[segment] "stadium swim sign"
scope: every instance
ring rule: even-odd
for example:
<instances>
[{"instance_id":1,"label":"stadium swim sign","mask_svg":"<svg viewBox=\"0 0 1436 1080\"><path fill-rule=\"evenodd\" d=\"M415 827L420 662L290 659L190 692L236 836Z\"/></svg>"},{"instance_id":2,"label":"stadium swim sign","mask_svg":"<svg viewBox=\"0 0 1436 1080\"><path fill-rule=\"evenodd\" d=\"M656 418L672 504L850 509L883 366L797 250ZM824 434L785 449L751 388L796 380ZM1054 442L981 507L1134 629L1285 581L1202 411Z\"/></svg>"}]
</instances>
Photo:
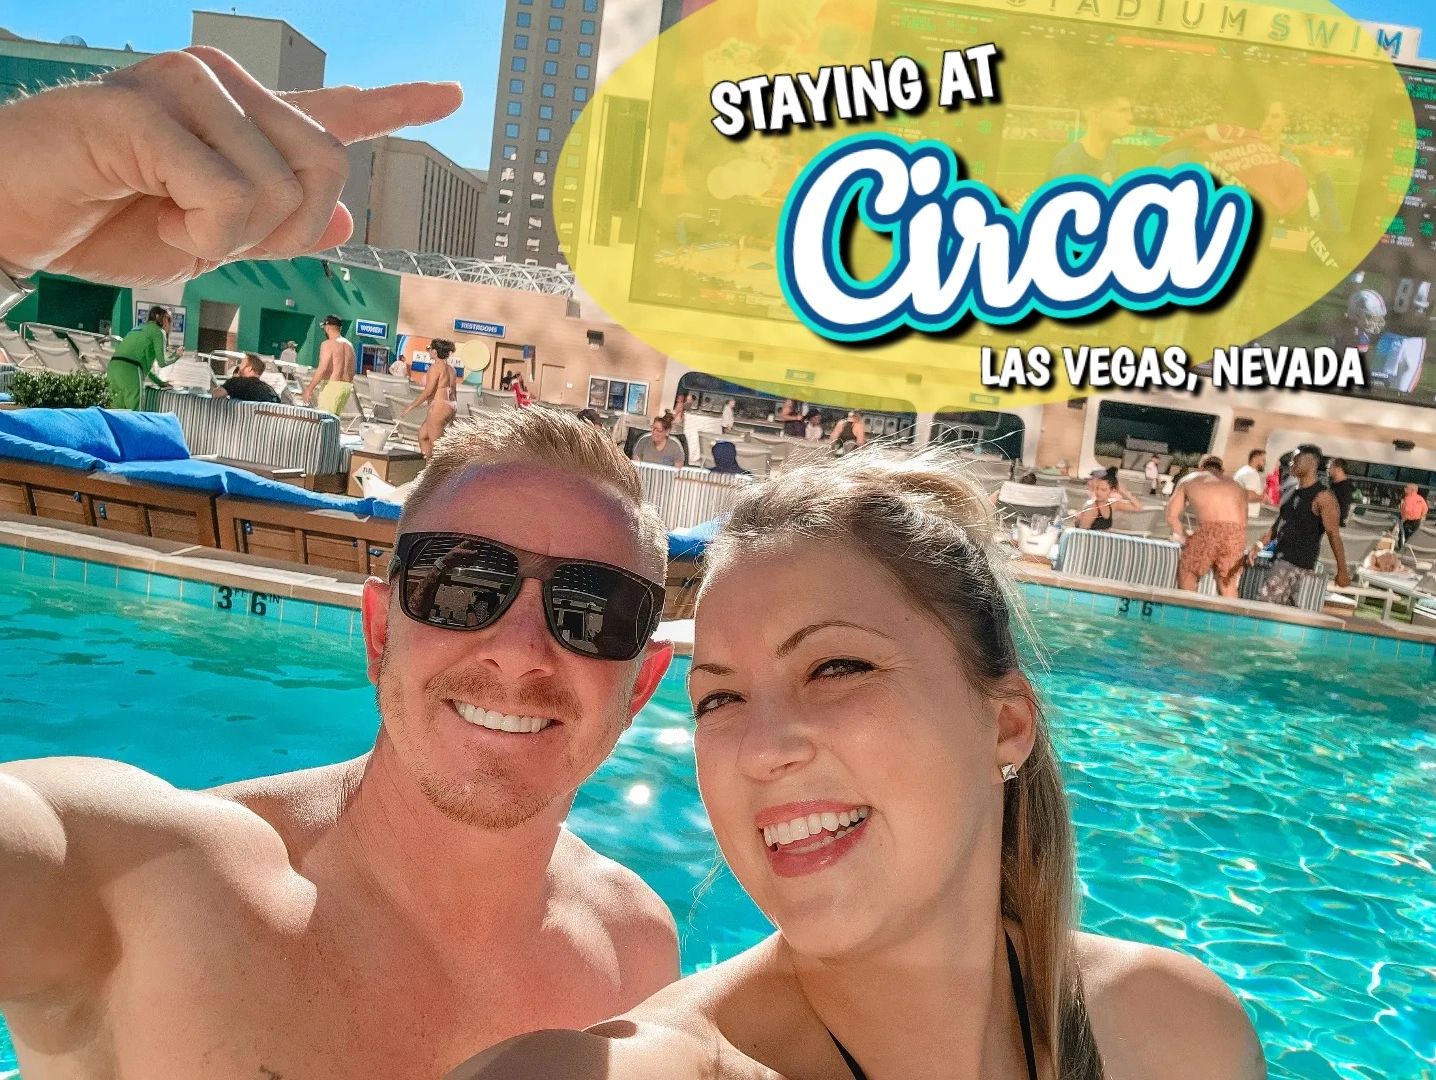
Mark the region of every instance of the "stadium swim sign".
<instances>
[{"instance_id":1,"label":"stadium swim sign","mask_svg":"<svg viewBox=\"0 0 1436 1080\"><path fill-rule=\"evenodd\" d=\"M635 52L604 81L568 137L552 180L558 235L581 286L614 320L658 350L707 373L823 402L851 394L902 400L919 411L959 409L990 400L987 356L1011 350L1184 350L1196 362L1255 341L1343 286L1397 213L1412 177L1413 110L1400 75L1371 35L1325 0L1304 0L1305 11L1246 5L1246 20L1214 17L1224 6L1195 0L957 0L936 6L897 0L859 0L824 6L821 32L802 33L772 0L714 0ZM1004 408L1073 396L1066 371L1049 381L1012 384Z\"/></svg>"}]
</instances>

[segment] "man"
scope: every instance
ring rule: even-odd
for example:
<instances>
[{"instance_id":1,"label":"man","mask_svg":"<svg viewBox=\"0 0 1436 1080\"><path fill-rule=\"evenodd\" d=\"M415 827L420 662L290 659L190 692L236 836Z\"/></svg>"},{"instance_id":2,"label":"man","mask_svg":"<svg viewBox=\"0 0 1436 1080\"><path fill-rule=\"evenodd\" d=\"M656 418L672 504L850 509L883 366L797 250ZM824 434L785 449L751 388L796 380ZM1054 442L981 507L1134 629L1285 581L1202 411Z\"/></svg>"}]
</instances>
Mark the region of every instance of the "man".
<instances>
[{"instance_id":1,"label":"man","mask_svg":"<svg viewBox=\"0 0 1436 1080\"><path fill-rule=\"evenodd\" d=\"M278 360L280 365L292 365L297 364L297 343L291 340L284 343L284 346L279 355Z\"/></svg>"},{"instance_id":2,"label":"man","mask_svg":"<svg viewBox=\"0 0 1436 1080\"><path fill-rule=\"evenodd\" d=\"M1160 466L1156 455L1151 455L1144 466L1144 475L1149 488L1149 495L1155 496L1158 491L1158 485L1160 474Z\"/></svg>"},{"instance_id":3,"label":"man","mask_svg":"<svg viewBox=\"0 0 1436 1080\"><path fill-rule=\"evenodd\" d=\"M0 995L26 1080L133 1077L149 1080L436 1080L481 1048L537 1028L581 1028L632 1007L678 976L675 927L664 905L634 874L597 855L562 827L574 795L657 688L673 649L649 640L661 604L665 537L631 467L597 431L555 410L531 409L457 427L441 442L405 504L395 569L388 580L368 579L361 599L365 646L382 722L372 753L355 761L190 793L120 762L55 758L0 767ZM584 608L547 582L567 573L557 559L584 560Z\"/></svg>"},{"instance_id":4,"label":"man","mask_svg":"<svg viewBox=\"0 0 1436 1080\"><path fill-rule=\"evenodd\" d=\"M1202 460L1202 467L1192 480L1176 487L1167 505L1166 518L1174 540L1183 547L1178 566L1178 588L1187 591L1196 591L1200 578L1213 571L1219 595L1236 599L1241 572L1245 565L1247 508L1250 491L1234 480L1223 477L1223 463L1219 458L1208 456ZM1197 527L1189 534L1183 523L1183 513L1189 506L1192 511Z\"/></svg>"},{"instance_id":5,"label":"man","mask_svg":"<svg viewBox=\"0 0 1436 1080\"><path fill-rule=\"evenodd\" d=\"M1354 483L1348 476L1344 459L1334 457L1328 464L1329 487L1337 500L1339 508L1339 523L1343 528L1347 524L1354 497Z\"/></svg>"},{"instance_id":6,"label":"man","mask_svg":"<svg viewBox=\"0 0 1436 1080\"><path fill-rule=\"evenodd\" d=\"M1416 533L1429 512L1429 503L1420 493L1416 483L1407 483L1404 487L1404 495L1399 507L1400 515L1400 546L1404 548L1412 536Z\"/></svg>"},{"instance_id":7,"label":"man","mask_svg":"<svg viewBox=\"0 0 1436 1080\"><path fill-rule=\"evenodd\" d=\"M337 316L330 314L322 321L326 339L320 346L318 364L302 395L305 403L325 412L340 415L349 398L356 369L355 347L342 335L343 322Z\"/></svg>"},{"instance_id":8,"label":"man","mask_svg":"<svg viewBox=\"0 0 1436 1080\"><path fill-rule=\"evenodd\" d=\"M1335 584L1341 588L1350 584L1339 522L1339 508L1334 495L1316 480L1321 461L1321 451L1310 443L1297 448L1291 460L1290 471L1297 485L1289 497L1284 498L1272 530L1249 552L1248 561L1254 559L1258 551L1275 537L1276 545L1269 576L1260 586L1259 597L1267 602L1295 606L1302 584L1314 573L1323 533L1328 538L1336 564Z\"/></svg>"},{"instance_id":9,"label":"man","mask_svg":"<svg viewBox=\"0 0 1436 1080\"><path fill-rule=\"evenodd\" d=\"M686 456L682 447L677 441L670 438L671 422L661 415L653 418L649 434L639 437L633 447L632 458L634 462L665 465L676 468L684 467L686 460Z\"/></svg>"},{"instance_id":10,"label":"man","mask_svg":"<svg viewBox=\"0 0 1436 1080\"><path fill-rule=\"evenodd\" d=\"M167 348L167 338L172 326L172 317L166 309L155 305L149 309L146 322L130 331L114 348L107 366L107 381L110 393L110 406L116 409L137 410L141 408L143 386L145 381L162 388L168 385L154 373L154 366L168 366L175 361L177 354L172 356Z\"/></svg>"},{"instance_id":11,"label":"man","mask_svg":"<svg viewBox=\"0 0 1436 1080\"><path fill-rule=\"evenodd\" d=\"M70 83L0 106L0 145L8 149L6 177L0 191L0 271L18 279L40 270L113 285L146 286L189 279L237 258L288 259L344 244L354 225L339 197L349 170L344 146L450 115L463 99L457 84L418 83L367 90L344 87L289 93L272 93L220 50L195 46L184 51L163 53L96 79Z\"/></svg>"},{"instance_id":12,"label":"man","mask_svg":"<svg viewBox=\"0 0 1436 1080\"><path fill-rule=\"evenodd\" d=\"M244 359L240 362L235 375L226 380L223 386L212 388L211 393L214 397L255 402L279 403L279 397L270 385L263 381L266 366L262 358L252 353L246 353Z\"/></svg>"},{"instance_id":13,"label":"man","mask_svg":"<svg viewBox=\"0 0 1436 1080\"><path fill-rule=\"evenodd\" d=\"M427 406L425 417L418 433L418 441L420 452L426 460L431 457L434 445L457 416L456 373L449 359L455 350L455 343L445 339L432 339L429 346L432 360L426 373L423 391L401 411L400 419L419 406Z\"/></svg>"},{"instance_id":14,"label":"man","mask_svg":"<svg viewBox=\"0 0 1436 1080\"><path fill-rule=\"evenodd\" d=\"M1233 475L1232 480L1244 489L1247 501L1246 514L1247 519L1258 518L1266 488L1265 467L1265 450L1256 449L1249 452L1246 464Z\"/></svg>"},{"instance_id":15,"label":"man","mask_svg":"<svg viewBox=\"0 0 1436 1080\"><path fill-rule=\"evenodd\" d=\"M1081 138L1063 148L1054 156L1048 174L1049 179L1077 174L1093 177L1109 184L1121 173L1113 146L1116 141L1133 133L1134 128L1132 100L1128 97L1114 90L1097 87L1087 97L1082 113L1086 128Z\"/></svg>"}]
</instances>

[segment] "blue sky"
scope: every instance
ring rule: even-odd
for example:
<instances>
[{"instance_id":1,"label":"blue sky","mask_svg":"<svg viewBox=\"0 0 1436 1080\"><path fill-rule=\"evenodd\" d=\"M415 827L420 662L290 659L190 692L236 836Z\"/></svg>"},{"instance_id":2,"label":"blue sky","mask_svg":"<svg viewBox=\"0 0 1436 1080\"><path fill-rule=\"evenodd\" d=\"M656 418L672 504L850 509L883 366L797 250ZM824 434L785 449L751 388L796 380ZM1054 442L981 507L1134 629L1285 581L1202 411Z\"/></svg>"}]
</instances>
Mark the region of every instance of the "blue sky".
<instances>
[{"instance_id":1,"label":"blue sky","mask_svg":"<svg viewBox=\"0 0 1436 1080\"><path fill-rule=\"evenodd\" d=\"M239 14L285 19L327 53L326 82L367 86L413 78L453 79L464 85L466 100L460 111L446 121L407 133L427 140L463 166L484 168L488 162L504 0L336 0L237 0ZM0 24L21 37L52 41L77 33L93 46L120 48L127 42L139 51L161 51L189 44L194 0L6 0L0 4ZM1423 29L1422 56L1436 57L1436 0L1346 0L1342 9L1356 18L1418 26ZM230 11L231 3L216 3L205 10ZM655 0L608 0L612 3L659 3Z\"/></svg>"},{"instance_id":2,"label":"blue sky","mask_svg":"<svg viewBox=\"0 0 1436 1080\"><path fill-rule=\"evenodd\" d=\"M235 0L205 5L183 0L0 0L0 25L20 37L51 41L76 33L93 47L121 48L128 42L138 51L155 52L184 47L191 41L192 12L197 9L283 19L327 53L326 83L368 86L411 79L457 80L465 89L465 102L457 114L442 122L405 133L426 140L463 166L485 168L489 158L503 0L408 0Z\"/></svg>"}]
</instances>

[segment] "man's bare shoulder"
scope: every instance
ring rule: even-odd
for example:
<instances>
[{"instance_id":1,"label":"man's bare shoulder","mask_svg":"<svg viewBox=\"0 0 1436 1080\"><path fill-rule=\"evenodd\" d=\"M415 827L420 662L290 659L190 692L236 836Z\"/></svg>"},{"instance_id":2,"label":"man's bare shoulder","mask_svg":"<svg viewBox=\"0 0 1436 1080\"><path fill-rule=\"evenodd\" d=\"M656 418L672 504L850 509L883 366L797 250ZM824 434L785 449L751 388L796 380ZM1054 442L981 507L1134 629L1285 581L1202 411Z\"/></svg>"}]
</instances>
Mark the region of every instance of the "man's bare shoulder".
<instances>
[{"instance_id":1,"label":"man's bare shoulder","mask_svg":"<svg viewBox=\"0 0 1436 1080\"><path fill-rule=\"evenodd\" d=\"M29 760L4 764L3 769L32 788L46 801L64 825L68 840L95 863L116 864L147 858L154 849L172 851L177 846L222 847L249 858L275 854L280 840L259 816L235 802L207 793L182 789L135 766L107 759L67 757Z\"/></svg>"},{"instance_id":2,"label":"man's bare shoulder","mask_svg":"<svg viewBox=\"0 0 1436 1080\"><path fill-rule=\"evenodd\" d=\"M1172 950L1088 934L1077 935L1077 957L1094 1034L1109 1076L1143 1076L1156 1080L1262 1080L1266 1075L1262 1050L1248 1016L1234 994L1218 976L1198 960Z\"/></svg>"},{"instance_id":3,"label":"man's bare shoulder","mask_svg":"<svg viewBox=\"0 0 1436 1080\"><path fill-rule=\"evenodd\" d=\"M627 971L627 980L643 986L645 996L675 980L678 975L676 923L666 904L637 873L596 852L566 828L555 853L554 870L556 894L571 903L579 904L598 914Z\"/></svg>"},{"instance_id":4,"label":"man's bare shoulder","mask_svg":"<svg viewBox=\"0 0 1436 1080\"><path fill-rule=\"evenodd\" d=\"M210 789L207 794L239 804L257 815L274 828L294 858L336 822L360 778L366 758L360 757L351 761L244 780Z\"/></svg>"}]
</instances>

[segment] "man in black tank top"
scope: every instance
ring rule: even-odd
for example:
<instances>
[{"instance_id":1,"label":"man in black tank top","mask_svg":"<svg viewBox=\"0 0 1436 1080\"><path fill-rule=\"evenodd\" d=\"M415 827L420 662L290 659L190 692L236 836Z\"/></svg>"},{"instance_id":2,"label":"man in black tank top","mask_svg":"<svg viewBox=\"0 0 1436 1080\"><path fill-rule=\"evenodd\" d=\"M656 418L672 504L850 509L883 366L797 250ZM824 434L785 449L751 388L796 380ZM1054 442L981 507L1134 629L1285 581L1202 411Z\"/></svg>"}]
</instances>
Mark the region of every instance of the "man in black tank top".
<instances>
[{"instance_id":1,"label":"man in black tank top","mask_svg":"<svg viewBox=\"0 0 1436 1080\"><path fill-rule=\"evenodd\" d=\"M1302 585L1315 571L1323 534L1329 539L1336 566L1335 584L1342 587L1351 584L1340 531L1340 509L1336 497L1316 479L1321 461L1321 451L1313 445L1305 444L1298 447L1291 464L1291 472L1299 486L1283 501L1273 528L1253 550L1250 558L1275 536L1276 544L1269 577L1258 589L1263 601L1294 606Z\"/></svg>"}]
</instances>

